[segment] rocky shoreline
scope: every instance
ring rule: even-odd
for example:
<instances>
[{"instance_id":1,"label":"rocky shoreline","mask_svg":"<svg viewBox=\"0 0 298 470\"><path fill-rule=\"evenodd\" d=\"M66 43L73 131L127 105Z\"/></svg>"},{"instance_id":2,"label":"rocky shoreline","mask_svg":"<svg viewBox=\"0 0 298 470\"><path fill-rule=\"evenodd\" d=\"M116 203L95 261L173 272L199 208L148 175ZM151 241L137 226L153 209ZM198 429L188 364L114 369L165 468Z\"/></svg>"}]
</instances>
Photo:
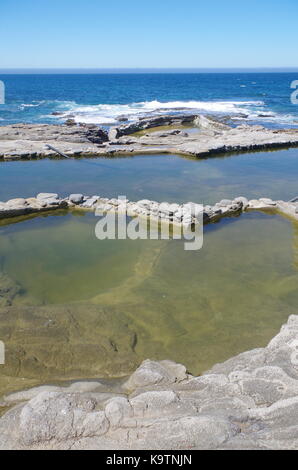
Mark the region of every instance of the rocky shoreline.
<instances>
[{"instance_id":1,"label":"rocky shoreline","mask_svg":"<svg viewBox=\"0 0 298 470\"><path fill-rule=\"evenodd\" d=\"M0 418L0 449L106 449L110 450L127 449L258 449L298 449L297 417L298 407L298 316L292 315L287 322L265 348L255 349L241 354L215 366L198 378L189 374L184 366L167 360L158 362L147 360L127 379L109 384L100 380L75 382L68 386L43 386L11 394L3 398L2 407L13 407Z\"/></svg>"},{"instance_id":2,"label":"rocky shoreline","mask_svg":"<svg viewBox=\"0 0 298 470\"><path fill-rule=\"evenodd\" d=\"M213 368L199 377L192 376L183 365L168 361L144 361L130 377L113 381L99 379L75 382L67 386L45 385L5 396L0 401L0 412L8 410L0 419L0 449L227 449L298 449L298 439L296 417L298 410L298 316L293 315L267 347L245 352ZM78 125L70 119L65 125L35 125L21 124L0 127L0 159L6 160L55 157L101 156L172 153L200 157L221 153L298 146L298 129L272 130L259 126L241 125L233 128L225 121L198 115L182 115L141 118L134 123L126 122L107 131L93 125ZM244 196L222 200L213 205L204 205L191 202L180 204L147 200L131 201L94 195L72 194L64 198L55 193L40 193L33 197L13 199L0 203L0 221L17 221L29 216L51 214L56 211L91 211L96 213L123 213L131 217L151 218L159 223L165 222L182 227L191 227L199 221L205 224L218 222L225 217L236 217L250 211L274 212L298 221L298 197L288 201L274 201L268 198L249 200ZM1 273L0 306L9 307L21 289L5 273ZM127 322L122 315L116 321ZM108 315L105 321L111 322Z\"/></svg>"},{"instance_id":3,"label":"rocky shoreline","mask_svg":"<svg viewBox=\"0 0 298 470\"><path fill-rule=\"evenodd\" d=\"M298 129L267 129L261 126L244 124L234 127L211 116L206 116L194 114L164 115L142 118L134 122L122 124L107 131L95 125L89 124L82 124L78 125L71 119L62 125L34 124L17 124L5 126L0 126L0 159L11 160L54 157L61 156L48 145L54 146L67 157L151 154L178 154L187 156L204 157L220 153L250 151L283 148L298 146Z\"/></svg>"},{"instance_id":4,"label":"rocky shoreline","mask_svg":"<svg viewBox=\"0 0 298 470\"><path fill-rule=\"evenodd\" d=\"M248 211L274 211L280 213L293 219L298 221L298 197L288 202L282 200L274 201L269 198L262 198L253 200L249 200L244 197L237 197L232 200L224 199L212 206L199 204L192 202L188 202L184 204L180 204L164 202L160 203L145 199L135 202L130 201L126 199L116 198L108 199L96 195L92 196L85 196L81 194L72 194L65 198L61 198L55 193L39 193L36 197L11 199L6 202L0 202L0 220L10 219L16 217L27 216L31 214L42 214L46 212L51 212L59 209L72 210L86 210L105 213L111 212L124 213L131 217L140 217L181 226L191 226L203 220L203 224L217 222L223 218L237 216Z\"/></svg>"}]
</instances>

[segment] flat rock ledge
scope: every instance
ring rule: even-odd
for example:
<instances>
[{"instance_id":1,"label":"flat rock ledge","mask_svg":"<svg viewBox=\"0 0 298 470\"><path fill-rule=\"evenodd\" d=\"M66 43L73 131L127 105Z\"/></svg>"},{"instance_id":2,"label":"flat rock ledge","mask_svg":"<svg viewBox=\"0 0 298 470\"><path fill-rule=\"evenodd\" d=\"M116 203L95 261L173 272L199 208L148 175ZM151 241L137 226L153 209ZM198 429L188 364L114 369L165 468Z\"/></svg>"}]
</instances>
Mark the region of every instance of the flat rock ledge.
<instances>
[{"instance_id":1,"label":"flat rock ledge","mask_svg":"<svg viewBox=\"0 0 298 470\"><path fill-rule=\"evenodd\" d=\"M111 393L101 381L77 382L66 387L52 386L43 386L12 394L3 398L2 406L14 406L0 418L0 449L106 449L110 450L131 449L234 449L298 449L298 315L292 315L276 337L271 340L267 347L245 352L221 364L217 364L209 371L198 377L191 376L184 366L167 360L157 362L149 360L144 361L132 375L118 386L118 390Z\"/></svg>"},{"instance_id":2,"label":"flat rock ledge","mask_svg":"<svg viewBox=\"0 0 298 470\"><path fill-rule=\"evenodd\" d=\"M199 222L208 223L217 222L225 217L229 217L238 216L244 212L256 210L261 211L276 211L291 218L298 220L298 197L288 202L282 201L274 201L268 198L262 198L253 200L249 200L244 197L238 197L232 200L224 199L212 206L199 204L192 202L188 202L184 204L180 204L164 202L160 203L145 199L133 202L123 198L103 198L97 195L87 196L80 194L72 194L65 198L61 198L55 193L39 193L36 197L11 199L6 202L0 202L0 220L5 219L33 214L41 214L59 209L82 210L94 211L96 214L109 212L124 213L131 217L138 217L150 218L159 222L166 222L174 225L190 227Z\"/></svg>"},{"instance_id":3,"label":"flat rock ledge","mask_svg":"<svg viewBox=\"0 0 298 470\"><path fill-rule=\"evenodd\" d=\"M68 157L91 156L133 155L144 154L179 154L189 156L203 157L221 153L283 148L298 146L298 129L268 129L262 126L243 124L232 127L213 116L206 116L194 114L184 115L162 115L144 118L140 118L134 122L113 127L108 132L98 126L90 124L76 124L72 119L61 125L37 124L16 124L5 126L0 126L0 159L8 160L53 157L61 156L54 150L56 149Z\"/></svg>"}]
</instances>

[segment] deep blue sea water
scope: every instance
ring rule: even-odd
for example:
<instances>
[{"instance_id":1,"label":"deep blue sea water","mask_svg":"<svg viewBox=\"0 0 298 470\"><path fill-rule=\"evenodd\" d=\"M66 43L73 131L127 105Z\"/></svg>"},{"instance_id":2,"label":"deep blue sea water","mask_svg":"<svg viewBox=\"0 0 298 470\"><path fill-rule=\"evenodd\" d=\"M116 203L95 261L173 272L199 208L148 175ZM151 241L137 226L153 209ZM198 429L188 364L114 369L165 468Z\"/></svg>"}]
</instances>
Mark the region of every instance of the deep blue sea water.
<instances>
[{"instance_id":1,"label":"deep blue sea water","mask_svg":"<svg viewBox=\"0 0 298 470\"><path fill-rule=\"evenodd\" d=\"M226 114L236 117L240 112L240 121L250 121L275 127L298 126L298 106L293 105L290 100L292 81L298 79L298 73L168 73L104 74L0 74L0 80L4 81L6 88L6 104L0 106L0 124L4 125L19 122L53 123L61 122L70 117L79 122L103 125L116 124L118 115L125 115L132 119L139 115L145 115L158 112L174 112L182 108L191 111L195 110L200 112ZM62 113L55 116L51 113Z\"/></svg>"}]
</instances>

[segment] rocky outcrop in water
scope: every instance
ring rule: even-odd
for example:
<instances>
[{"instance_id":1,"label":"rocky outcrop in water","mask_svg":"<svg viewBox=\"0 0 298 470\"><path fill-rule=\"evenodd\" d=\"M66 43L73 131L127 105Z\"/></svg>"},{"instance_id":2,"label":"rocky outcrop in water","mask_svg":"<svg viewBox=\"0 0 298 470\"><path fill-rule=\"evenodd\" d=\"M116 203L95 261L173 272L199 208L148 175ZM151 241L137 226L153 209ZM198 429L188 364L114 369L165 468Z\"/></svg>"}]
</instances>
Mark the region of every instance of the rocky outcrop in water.
<instances>
[{"instance_id":1,"label":"rocky outcrop in water","mask_svg":"<svg viewBox=\"0 0 298 470\"><path fill-rule=\"evenodd\" d=\"M198 378L190 375L182 365L167 361L158 362L147 360L125 381L109 387L99 380L74 383L68 387L44 386L9 395L2 402L8 406L16 405L0 419L0 449L205 449L298 449L297 424L298 402L298 316L293 315L266 347L246 352L216 366Z\"/></svg>"},{"instance_id":2,"label":"rocky outcrop in water","mask_svg":"<svg viewBox=\"0 0 298 470\"><path fill-rule=\"evenodd\" d=\"M109 132L109 139L112 141L120 137L129 135L148 129L164 126L180 126L189 124L190 125L194 124L197 114L187 114L185 115L162 115L154 117L144 117L134 122L116 127L112 127Z\"/></svg>"},{"instance_id":3,"label":"rocky outcrop in water","mask_svg":"<svg viewBox=\"0 0 298 470\"><path fill-rule=\"evenodd\" d=\"M161 115L143 118L111 128L108 133L103 129L95 125L82 124L78 125L73 121L60 125L49 125L17 124L6 126L0 126L0 157L5 160L52 157L57 157L57 152L47 145L55 146L57 150L67 156L73 157L84 156L101 156L174 153L189 156L203 157L221 153L281 148L286 148L292 146L298 146L298 129L287 129L281 130L267 129L261 126L242 125L231 127L215 117L189 114Z\"/></svg>"}]
</instances>

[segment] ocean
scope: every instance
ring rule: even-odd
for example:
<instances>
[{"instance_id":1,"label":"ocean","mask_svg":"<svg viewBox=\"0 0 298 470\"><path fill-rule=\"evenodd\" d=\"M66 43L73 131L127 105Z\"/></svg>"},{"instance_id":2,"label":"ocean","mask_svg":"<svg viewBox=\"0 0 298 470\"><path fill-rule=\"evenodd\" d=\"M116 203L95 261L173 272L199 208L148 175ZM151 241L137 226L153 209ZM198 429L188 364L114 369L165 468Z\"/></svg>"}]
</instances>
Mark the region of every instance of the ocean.
<instances>
[{"instance_id":1,"label":"ocean","mask_svg":"<svg viewBox=\"0 0 298 470\"><path fill-rule=\"evenodd\" d=\"M19 122L28 123L61 123L70 117L79 123L93 123L104 126L116 125L119 116L125 116L132 120L139 116L145 116L158 113L193 112L209 114L228 115L237 123L242 122L256 123L271 127L298 127L298 106L291 103L291 82L298 79L298 73L121 73L79 74L0 74L0 79L4 82L6 90L6 104L0 106L0 126Z\"/></svg>"}]
</instances>

